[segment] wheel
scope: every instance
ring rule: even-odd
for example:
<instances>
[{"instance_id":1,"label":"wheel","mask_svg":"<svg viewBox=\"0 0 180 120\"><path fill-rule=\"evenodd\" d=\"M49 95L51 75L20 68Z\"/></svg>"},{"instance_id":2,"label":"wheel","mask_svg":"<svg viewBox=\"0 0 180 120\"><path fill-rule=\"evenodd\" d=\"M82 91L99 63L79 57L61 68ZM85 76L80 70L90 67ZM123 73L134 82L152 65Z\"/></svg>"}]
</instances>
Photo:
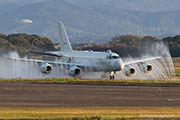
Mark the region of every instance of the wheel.
<instances>
[{"instance_id":1,"label":"wheel","mask_svg":"<svg viewBox=\"0 0 180 120\"><path fill-rule=\"evenodd\" d=\"M112 79L115 79L115 76L113 74Z\"/></svg>"},{"instance_id":2,"label":"wheel","mask_svg":"<svg viewBox=\"0 0 180 120\"><path fill-rule=\"evenodd\" d=\"M110 75L110 80L115 79L114 75Z\"/></svg>"}]
</instances>

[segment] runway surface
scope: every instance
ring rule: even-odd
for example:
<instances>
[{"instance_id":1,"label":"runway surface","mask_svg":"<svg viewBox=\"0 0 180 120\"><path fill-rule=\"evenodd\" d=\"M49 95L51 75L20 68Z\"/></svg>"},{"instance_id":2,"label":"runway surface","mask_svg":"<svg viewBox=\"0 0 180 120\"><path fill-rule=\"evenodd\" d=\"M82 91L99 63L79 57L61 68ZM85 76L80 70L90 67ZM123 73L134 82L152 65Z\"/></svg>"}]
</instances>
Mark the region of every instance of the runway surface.
<instances>
[{"instance_id":1,"label":"runway surface","mask_svg":"<svg viewBox=\"0 0 180 120\"><path fill-rule=\"evenodd\" d=\"M180 87L154 87L132 86L114 86L92 85L83 85L61 84L43 84L21 83L10 83L0 83L0 107L180 107Z\"/></svg>"}]
</instances>

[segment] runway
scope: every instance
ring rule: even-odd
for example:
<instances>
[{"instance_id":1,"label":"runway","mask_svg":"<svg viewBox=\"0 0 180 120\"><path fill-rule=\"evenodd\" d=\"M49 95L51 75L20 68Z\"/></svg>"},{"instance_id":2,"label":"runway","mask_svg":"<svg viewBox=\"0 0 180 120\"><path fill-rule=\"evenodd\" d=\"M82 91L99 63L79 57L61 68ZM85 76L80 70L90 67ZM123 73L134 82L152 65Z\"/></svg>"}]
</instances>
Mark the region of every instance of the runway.
<instances>
[{"instance_id":1,"label":"runway","mask_svg":"<svg viewBox=\"0 0 180 120\"><path fill-rule=\"evenodd\" d=\"M0 107L180 107L180 87L157 87L135 86L119 86L87 85L83 85L61 84L40 84L28 83L6 82L0 82Z\"/></svg>"}]
</instances>

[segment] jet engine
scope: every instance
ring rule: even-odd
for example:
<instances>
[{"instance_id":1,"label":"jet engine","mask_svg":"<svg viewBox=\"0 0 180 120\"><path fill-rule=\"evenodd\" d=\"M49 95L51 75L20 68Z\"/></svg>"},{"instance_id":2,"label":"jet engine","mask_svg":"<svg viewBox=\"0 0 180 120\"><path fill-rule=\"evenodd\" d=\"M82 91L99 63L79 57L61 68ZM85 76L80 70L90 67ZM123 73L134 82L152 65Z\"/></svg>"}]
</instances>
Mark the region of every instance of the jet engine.
<instances>
[{"instance_id":1,"label":"jet engine","mask_svg":"<svg viewBox=\"0 0 180 120\"><path fill-rule=\"evenodd\" d=\"M53 68L52 65L48 64L49 63L45 63L41 65L40 68L41 72L46 74L50 74Z\"/></svg>"},{"instance_id":2,"label":"jet engine","mask_svg":"<svg viewBox=\"0 0 180 120\"><path fill-rule=\"evenodd\" d=\"M136 74L136 71L134 67L129 66L125 66L124 69L124 74L127 76L132 76Z\"/></svg>"},{"instance_id":3,"label":"jet engine","mask_svg":"<svg viewBox=\"0 0 180 120\"><path fill-rule=\"evenodd\" d=\"M80 75L81 71L80 68L76 67L78 66L73 66L72 68L71 66L68 72L70 76L75 76Z\"/></svg>"},{"instance_id":4,"label":"jet engine","mask_svg":"<svg viewBox=\"0 0 180 120\"><path fill-rule=\"evenodd\" d=\"M148 63L140 63L140 67L141 67L144 73L148 73L152 71L152 65Z\"/></svg>"}]
</instances>

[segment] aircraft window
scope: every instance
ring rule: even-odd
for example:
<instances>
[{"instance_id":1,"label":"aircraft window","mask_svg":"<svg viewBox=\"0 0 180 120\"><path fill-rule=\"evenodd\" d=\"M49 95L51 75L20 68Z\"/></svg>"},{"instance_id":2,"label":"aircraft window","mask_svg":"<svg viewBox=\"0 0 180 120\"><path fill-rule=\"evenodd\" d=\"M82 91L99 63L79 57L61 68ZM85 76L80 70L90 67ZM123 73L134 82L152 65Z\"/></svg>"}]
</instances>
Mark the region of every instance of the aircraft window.
<instances>
[{"instance_id":1,"label":"aircraft window","mask_svg":"<svg viewBox=\"0 0 180 120\"><path fill-rule=\"evenodd\" d=\"M112 56L107 56L107 59L112 59Z\"/></svg>"},{"instance_id":2,"label":"aircraft window","mask_svg":"<svg viewBox=\"0 0 180 120\"><path fill-rule=\"evenodd\" d=\"M119 59L121 57L117 56L112 56L112 59Z\"/></svg>"}]
</instances>

